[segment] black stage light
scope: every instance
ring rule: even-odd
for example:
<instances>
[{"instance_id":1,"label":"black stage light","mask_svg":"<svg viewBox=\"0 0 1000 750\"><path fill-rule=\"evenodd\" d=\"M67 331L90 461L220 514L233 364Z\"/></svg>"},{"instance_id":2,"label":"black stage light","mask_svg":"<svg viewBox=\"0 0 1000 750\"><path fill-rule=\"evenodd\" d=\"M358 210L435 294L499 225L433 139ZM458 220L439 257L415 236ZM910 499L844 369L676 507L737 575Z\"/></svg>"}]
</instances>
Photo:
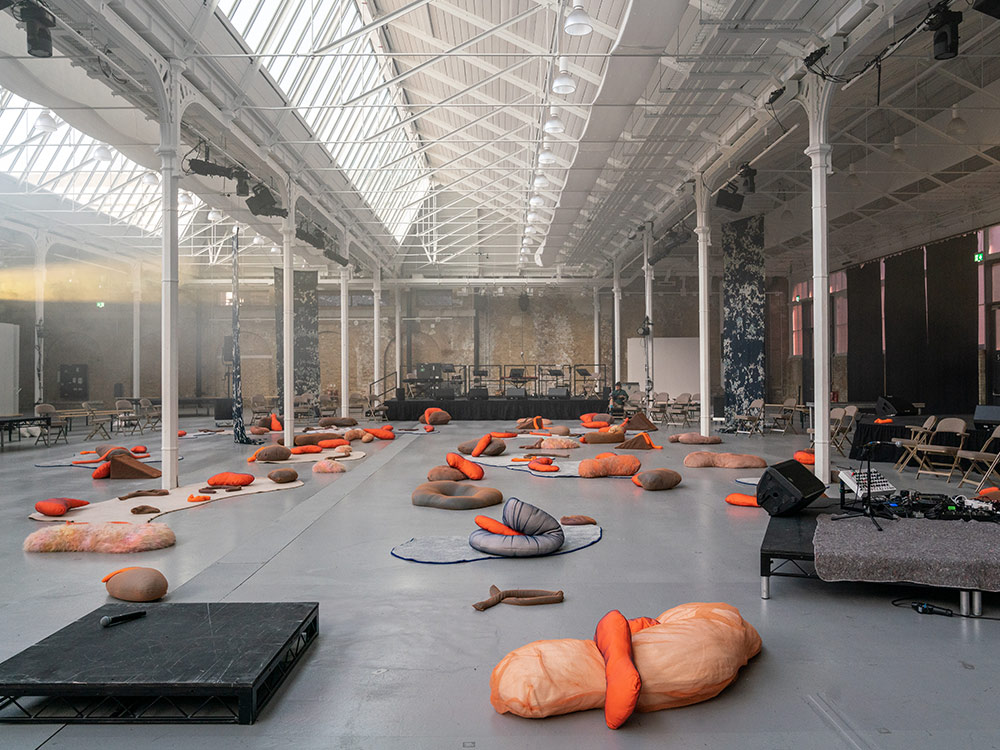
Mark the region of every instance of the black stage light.
<instances>
[{"instance_id":1,"label":"black stage light","mask_svg":"<svg viewBox=\"0 0 1000 750\"><path fill-rule=\"evenodd\" d=\"M234 170L234 176L237 182L236 193L237 197L248 197L250 194L250 175L244 170Z\"/></svg>"},{"instance_id":2,"label":"black stage light","mask_svg":"<svg viewBox=\"0 0 1000 750\"><path fill-rule=\"evenodd\" d=\"M339 264L340 265L345 267L349 265L349 260L335 252L333 249L327 248L323 250L324 257Z\"/></svg>"},{"instance_id":3,"label":"black stage light","mask_svg":"<svg viewBox=\"0 0 1000 750\"><path fill-rule=\"evenodd\" d=\"M650 319L647 315L643 321L637 329L635 333L639 336L649 336L651 332L651 323Z\"/></svg>"},{"instance_id":4,"label":"black stage light","mask_svg":"<svg viewBox=\"0 0 1000 750\"><path fill-rule=\"evenodd\" d=\"M952 11L944 7L939 6L936 11L927 21L928 28L933 31L933 55L935 60L947 60L956 57L959 51L959 25L963 18L963 13Z\"/></svg>"},{"instance_id":5,"label":"black stage light","mask_svg":"<svg viewBox=\"0 0 1000 750\"><path fill-rule=\"evenodd\" d=\"M192 173L204 176L220 176L228 178L233 178L233 169L230 167L225 167L208 161L197 159L188 159L188 168Z\"/></svg>"},{"instance_id":6,"label":"black stage light","mask_svg":"<svg viewBox=\"0 0 1000 750\"><path fill-rule=\"evenodd\" d=\"M253 215L260 216L275 216L286 217L288 213L287 210L279 207L273 193L262 183L260 183L253 188L253 195L246 200L246 204Z\"/></svg>"},{"instance_id":7,"label":"black stage light","mask_svg":"<svg viewBox=\"0 0 1000 750\"><path fill-rule=\"evenodd\" d=\"M755 193L755 178L757 171L750 166L749 163L744 163L740 168L739 174L742 179L742 183L744 191L747 194Z\"/></svg>"},{"instance_id":8,"label":"black stage light","mask_svg":"<svg viewBox=\"0 0 1000 750\"><path fill-rule=\"evenodd\" d=\"M42 58L48 58L52 56L52 41L50 29L55 26L55 18L48 10L33 3L28 2L21 5L15 15L26 24L27 50L29 55Z\"/></svg>"},{"instance_id":9,"label":"black stage light","mask_svg":"<svg viewBox=\"0 0 1000 750\"><path fill-rule=\"evenodd\" d=\"M326 250L325 236L318 231L311 231L304 225L299 225L296 230L296 238L320 250Z\"/></svg>"},{"instance_id":10,"label":"black stage light","mask_svg":"<svg viewBox=\"0 0 1000 750\"><path fill-rule=\"evenodd\" d=\"M724 188L719 191L716 197L716 206L729 211L739 213L742 209L744 200L744 196L739 193L735 185L728 183Z\"/></svg>"}]
</instances>

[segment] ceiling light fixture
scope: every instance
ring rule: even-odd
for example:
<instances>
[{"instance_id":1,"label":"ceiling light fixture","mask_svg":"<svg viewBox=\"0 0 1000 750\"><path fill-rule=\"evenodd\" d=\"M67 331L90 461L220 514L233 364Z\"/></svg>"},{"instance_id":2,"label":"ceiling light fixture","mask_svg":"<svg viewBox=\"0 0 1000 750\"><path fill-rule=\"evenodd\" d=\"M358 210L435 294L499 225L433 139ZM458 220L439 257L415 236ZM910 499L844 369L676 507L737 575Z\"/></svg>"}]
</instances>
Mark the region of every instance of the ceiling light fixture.
<instances>
[{"instance_id":1,"label":"ceiling light fixture","mask_svg":"<svg viewBox=\"0 0 1000 750\"><path fill-rule=\"evenodd\" d=\"M552 151L548 142L543 142L543 147L538 156L538 161L540 165L550 165L556 163L556 156Z\"/></svg>"},{"instance_id":2,"label":"ceiling light fixture","mask_svg":"<svg viewBox=\"0 0 1000 750\"><path fill-rule=\"evenodd\" d=\"M271 249L271 253L274 254L281 252L280 248L276 246L272 246Z\"/></svg>"},{"instance_id":3,"label":"ceiling light fixture","mask_svg":"<svg viewBox=\"0 0 1000 750\"><path fill-rule=\"evenodd\" d=\"M207 217L208 221L213 222L217 222L223 220L223 215L221 211L217 209L213 209L208 212Z\"/></svg>"},{"instance_id":4,"label":"ceiling light fixture","mask_svg":"<svg viewBox=\"0 0 1000 750\"><path fill-rule=\"evenodd\" d=\"M593 32L593 27L592 21L581 3L574 3L573 9L566 18L564 24L564 30L568 35L575 36L584 36Z\"/></svg>"},{"instance_id":5,"label":"ceiling light fixture","mask_svg":"<svg viewBox=\"0 0 1000 750\"><path fill-rule=\"evenodd\" d=\"M93 153L93 158L99 162L110 162L113 160L113 156L109 148L105 145L101 144L96 147Z\"/></svg>"},{"instance_id":6,"label":"ceiling light fixture","mask_svg":"<svg viewBox=\"0 0 1000 750\"><path fill-rule=\"evenodd\" d=\"M548 134L559 134L565 132L565 126L563 122L559 117L555 108L554 107L550 109L549 118L543 123L543 131Z\"/></svg>"},{"instance_id":7,"label":"ceiling light fixture","mask_svg":"<svg viewBox=\"0 0 1000 750\"><path fill-rule=\"evenodd\" d=\"M893 140L893 148L891 154L892 160L898 163L904 163L908 157L901 145L899 136L895 136Z\"/></svg>"},{"instance_id":8,"label":"ceiling light fixture","mask_svg":"<svg viewBox=\"0 0 1000 750\"><path fill-rule=\"evenodd\" d=\"M552 81L552 91L557 94L564 95L569 95L576 91L577 85L575 81L568 71L568 63L567 58L562 56L558 58L557 67L559 72Z\"/></svg>"},{"instance_id":9,"label":"ceiling light fixture","mask_svg":"<svg viewBox=\"0 0 1000 750\"><path fill-rule=\"evenodd\" d=\"M959 137L965 135L968 131L968 126L965 120L960 116L958 104L952 105L952 117L945 129L948 136L955 137Z\"/></svg>"},{"instance_id":10,"label":"ceiling light fixture","mask_svg":"<svg viewBox=\"0 0 1000 750\"><path fill-rule=\"evenodd\" d=\"M534 178L532 184L535 189L543 189L549 186L550 182L544 174L540 173L536 173Z\"/></svg>"},{"instance_id":11,"label":"ceiling light fixture","mask_svg":"<svg viewBox=\"0 0 1000 750\"><path fill-rule=\"evenodd\" d=\"M35 121L33 129L39 131L46 133L53 133L59 128L59 124L49 111L47 110L41 113Z\"/></svg>"},{"instance_id":12,"label":"ceiling light fixture","mask_svg":"<svg viewBox=\"0 0 1000 750\"><path fill-rule=\"evenodd\" d=\"M541 196L536 194L531 197L529 201L529 205L534 208L538 208L544 206L544 200Z\"/></svg>"},{"instance_id":13,"label":"ceiling light fixture","mask_svg":"<svg viewBox=\"0 0 1000 750\"><path fill-rule=\"evenodd\" d=\"M541 215L533 211L528 213L526 218L528 222L533 223L537 222L541 220Z\"/></svg>"},{"instance_id":14,"label":"ceiling light fixture","mask_svg":"<svg viewBox=\"0 0 1000 750\"><path fill-rule=\"evenodd\" d=\"M178 192L177 201L178 205L182 205L187 206L193 205L193 200L190 194L186 192L180 191Z\"/></svg>"},{"instance_id":15,"label":"ceiling light fixture","mask_svg":"<svg viewBox=\"0 0 1000 750\"><path fill-rule=\"evenodd\" d=\"M260 235L256 235L251 243L254 245L261 245L265 244L265 238Z\"/></svg>"},{"instance_id":16,"label":"ceiling light fixture","mask_svg":"<svg viewBox=\"0 0 1000 750\"><path fill-rule=\"evenodd\" d=\"M159 185L159 177L158 173L152 171L148 171L143 174L141 180L141 184L149 186L154 186Z\"/></svg>"},{"instance_id":17,"label":"ceiling light fixture","mask_svg":"<svg viewBox=\"0 0 1000 750\"><path fill-rule=\"evenodd\" d=\"M533 226L529 225L527 226L526 226L524 230L525 234L537 234L537 229Z\"/></svg>"},{"instance_id":18,"label":"ceiling light fixture","mask_svg":"<svg viewBox=\"0 0 1000 750\"><path fill-rule=\"evenodd\" d=\"M25 24L25 28L28 54L34 57L47 58L52 57L52 43L51 30L56 24L54 16L46 9L31 0L26 0L15 8L15 16ZM10 6L11 2L3 2L0 6L5 7Z\"/></svg>"},{"instance_id":19,"label":"ceiling light fixture","mask_svg":"<svg viewBox=\"0 0 1000 750\"><path fill-rule=\"evenodd\" d=\"M862 185L862 181L856 172L855 163L850 163L848 170L848 174L846 180L847 186L853 190L859 189Z\"/></svg>"}]
</instances>

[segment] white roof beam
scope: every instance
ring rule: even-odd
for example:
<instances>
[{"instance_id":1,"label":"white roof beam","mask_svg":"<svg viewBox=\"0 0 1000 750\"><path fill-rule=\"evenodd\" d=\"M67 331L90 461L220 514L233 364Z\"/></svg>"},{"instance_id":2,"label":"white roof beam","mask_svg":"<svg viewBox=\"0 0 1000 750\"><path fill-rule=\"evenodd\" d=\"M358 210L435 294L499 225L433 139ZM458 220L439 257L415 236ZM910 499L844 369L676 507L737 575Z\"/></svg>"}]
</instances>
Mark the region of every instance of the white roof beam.
<instances>
[{"instance_id":1,"label":"white roof beam","mask_svg":"<svg viewBox=\"0 0 1000 750\"><path fill-rule=\"evenodd\" d=\"M320 54L329 52L342 46L362 36L371 33L402 16L428 4L432 0L415 0L394 11L390 12L367 24L339 38L315 48L312 54Z\"/></svg>"}]
</instances>

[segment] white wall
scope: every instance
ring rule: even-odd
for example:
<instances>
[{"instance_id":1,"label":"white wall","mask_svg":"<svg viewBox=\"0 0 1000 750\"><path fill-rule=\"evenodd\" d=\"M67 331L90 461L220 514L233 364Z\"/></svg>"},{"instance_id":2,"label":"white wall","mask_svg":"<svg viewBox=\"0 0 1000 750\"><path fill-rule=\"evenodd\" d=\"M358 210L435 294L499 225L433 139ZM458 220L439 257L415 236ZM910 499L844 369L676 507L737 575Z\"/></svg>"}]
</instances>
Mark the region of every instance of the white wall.
<instances>
[{"instance_id":1,"label":"white wall","mask_svg":"<svg viewBox=\"0 0 1000 750\"><path fill-rule=\"evenodd\" d=\"M18 397L19 389L19 326L11 324L0 323L0 415L20 414Z\"/></svg>"},{"instance_id":2,"label":"white wall","mask_svg":"<svg viewBox=\"0 0 1000 750\"><path fill-rule=\"evenodd\" d=\"M667 392L672 397L684 392L693 394L699 392L699 339L695 337L677 337L675 338L654 338L653 346L654 350L653 369L654 381L653 392ZM645 357L642 338L636 337L627 339L627 359L626 380L638 382L643 391L645 386Z\"/></svg>"}]
</instances>

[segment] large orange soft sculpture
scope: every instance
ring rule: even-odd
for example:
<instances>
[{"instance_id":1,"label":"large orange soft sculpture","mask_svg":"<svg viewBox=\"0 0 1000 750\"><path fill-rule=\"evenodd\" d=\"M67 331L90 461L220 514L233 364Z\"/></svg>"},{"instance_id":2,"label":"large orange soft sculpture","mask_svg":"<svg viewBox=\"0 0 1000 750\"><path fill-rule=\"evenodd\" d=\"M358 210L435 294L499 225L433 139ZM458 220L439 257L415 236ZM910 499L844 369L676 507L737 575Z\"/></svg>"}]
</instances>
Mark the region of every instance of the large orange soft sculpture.
<instances>
[{"instance_id":1,"label":"large orange soft sculpture","mask_svg":"<svg viewBox=\"0 0 1000 750\"><path fill-rule=\"evenodd\" d=\"M617 728L625 722L633 709L642 712L685 706L712 698L734 681L740 668L761 650L761 640L754 627L744 621L737 609L725 603L689 603L672 608L656 618L627 619L614 610L599 622L596 640L559 639L532 642L511 652L493 669L490 682L491 702L496 711L533 719L604 707L607 726Z\"/></svg>"},{"instance_id":2,"label":"large orange soft sculpture","mask_svg":"<svg viewBox=\"0 0 1000 750\"><path fill-rule=\"evenodd\" d=\"M639 459L632 455L620 455L609 453L603 453L591 459L586 459L580 462L578 471L581 476L587 478L594 478L614 476L632 476L642 467Z\"/></svg>"}]
</instances>

